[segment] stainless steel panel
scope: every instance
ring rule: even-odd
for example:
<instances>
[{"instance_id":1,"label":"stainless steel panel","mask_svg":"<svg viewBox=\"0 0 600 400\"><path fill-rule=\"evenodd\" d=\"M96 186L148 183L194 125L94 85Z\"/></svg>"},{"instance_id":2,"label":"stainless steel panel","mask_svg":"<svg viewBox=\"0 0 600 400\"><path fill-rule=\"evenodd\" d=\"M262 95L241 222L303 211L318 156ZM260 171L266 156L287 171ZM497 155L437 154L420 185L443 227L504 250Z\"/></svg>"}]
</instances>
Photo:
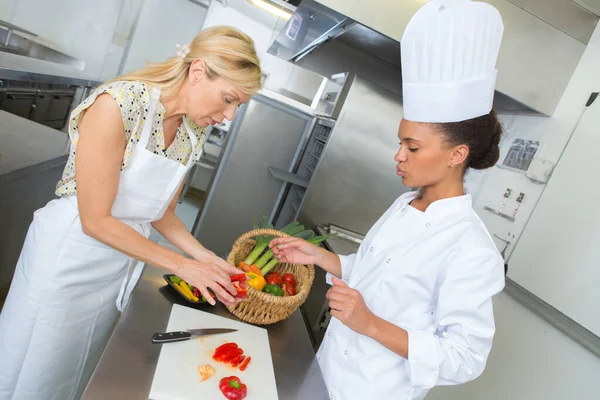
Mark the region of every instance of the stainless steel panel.
<instances>
[{"instance_id":1,"label":"stainless steel panel","mask_svg":"<svg viewBox=\"0 0 600 400\"><path fill-rule=\"evenodd\" d=\"M66 157L61 157L61 163L44 163L46 168L34 171L30 168L29 174L20 176L0 185L0 293L4 293L3 288L7 288L12 279L17 261L28 229L33 217L33 213L55 197L54 193L56 184L59 181L66 162Z\"/></svg>"},{"instance_id":2,"label":"stainless steel panel","mask_svg":"<svg viewBox=\"0 0 600 400\"><path fill-rule=\"evenodd\" d=\"M300 221L313 227L320 224L334 224L364 235L397 197L408 190L395 173L395 165L394 156L398 147L397 131L403 114L399 96L359 78L355 77L345 101L341 113L307 191L300 215Z\"/></svg>"},{"instance_id":3,"label":"stainless steel panel","mask_svg":"<svg viewBox=\"0 0 600 400\"><path fill-rule=\"evenodd\" d=\"M576 4L571 0L508 0L508 1L539 18L549 24L585 44L588 43L598 20L597 16L587 10Z\"/></svg>"},{"instance_id":4,"label":"stainless steel panel","mask_svg":"<svg viewBox=\"0 0 600 400\"><path fill-rule=\"evenodd\" d=\"M263 215L272 216L283 191L284 182L275 178L269 171L269 166L288 171L292 168L303 140L308 136L313 116L298 111L284 104L260 95L255 95L249 103L244 113L237 115L230 132L226 148L219 162L215 176L210 186L208 197L193 232L203 245L222 256L227 255L234 241L243 233L251 229L253 218Z\"/></svg>"}]
</instances>

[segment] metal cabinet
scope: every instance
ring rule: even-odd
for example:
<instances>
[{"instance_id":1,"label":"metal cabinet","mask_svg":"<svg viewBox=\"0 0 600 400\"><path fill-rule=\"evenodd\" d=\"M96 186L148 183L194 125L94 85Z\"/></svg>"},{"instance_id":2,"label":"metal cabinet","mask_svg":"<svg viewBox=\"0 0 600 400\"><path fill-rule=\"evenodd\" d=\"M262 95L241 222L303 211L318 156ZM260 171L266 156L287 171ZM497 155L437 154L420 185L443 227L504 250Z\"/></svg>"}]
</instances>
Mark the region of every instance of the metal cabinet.
<instances>
[{"instance_id":1,"label":"metal cabinet","mask_svg":"<svg viewBox=\"0 0 600 400\"><path fill-rule=\"evenodd\" d=\"M29 119L56 129L62 129L68 120L69 115L75 95L75 87L68 85L38 84L28 82L14 81L0 81L0 109L19 116Z\"/></svg>"},{"instance_id":2,"label":"metal cabinet","mask_svg":"<svg viewBox=\"0 0 600 400\"><path fill-rule=\"evenodd\" d=\"M29 118L32 109L36 101L36 92L20 91L7 91L3 100L1 108L5 111L20 116L24 118Z\"/></svg>"}]
</instances>

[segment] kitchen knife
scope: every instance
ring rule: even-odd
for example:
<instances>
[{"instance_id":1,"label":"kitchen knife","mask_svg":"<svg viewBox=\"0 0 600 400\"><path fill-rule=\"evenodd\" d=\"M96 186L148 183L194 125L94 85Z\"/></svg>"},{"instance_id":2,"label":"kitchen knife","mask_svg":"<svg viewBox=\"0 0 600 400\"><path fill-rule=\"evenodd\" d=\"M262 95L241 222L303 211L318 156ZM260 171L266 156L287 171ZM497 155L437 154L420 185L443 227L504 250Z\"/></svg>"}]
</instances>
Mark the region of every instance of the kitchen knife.
<instances>
[{"instance_id":1,"label":"kitchen knife","mask_svg":"<svg viewBox=\"0 0 600 400\"><path fill-rule=\"evenodd\" d=\"M155 333L152 337L152 342L156 344L174 342L188 340L194 336L204 336L228 333L236 332L238 329L214 328L209 328L207 329L190 329L186 331L179 331L163 333Z\"/></svg>"}]
</instances>

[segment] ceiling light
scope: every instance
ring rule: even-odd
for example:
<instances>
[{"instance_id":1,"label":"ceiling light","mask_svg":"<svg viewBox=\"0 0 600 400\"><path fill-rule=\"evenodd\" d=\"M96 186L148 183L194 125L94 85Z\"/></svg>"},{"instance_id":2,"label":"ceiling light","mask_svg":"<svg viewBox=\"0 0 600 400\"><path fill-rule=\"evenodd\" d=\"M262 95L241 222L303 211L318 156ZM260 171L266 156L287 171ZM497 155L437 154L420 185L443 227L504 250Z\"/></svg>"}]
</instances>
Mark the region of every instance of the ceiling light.
<instances>
[{"instance_id":1,"label":"ceiling light","mask_svg":"<svg viewBox=\"0 0 600 400\"><path fill-rule=\"evenodd\" d=\"M285 20L289 20L292 16L292 12L287 9L281 4L277 4L276 2L269 0L247 0L252 4L276 16Z\"/></svg>"}]
</instances>

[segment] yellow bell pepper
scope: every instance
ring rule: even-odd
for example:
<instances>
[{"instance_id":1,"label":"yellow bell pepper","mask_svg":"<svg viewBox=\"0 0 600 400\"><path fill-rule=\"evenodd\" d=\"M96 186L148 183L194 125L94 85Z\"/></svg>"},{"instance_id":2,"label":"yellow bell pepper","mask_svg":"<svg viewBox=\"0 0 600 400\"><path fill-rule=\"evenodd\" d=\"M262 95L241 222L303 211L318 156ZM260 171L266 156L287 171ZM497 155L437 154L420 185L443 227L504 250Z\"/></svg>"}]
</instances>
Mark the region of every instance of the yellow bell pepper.
<instances>
[{"instance_id":1,"label":"yellow bell pepper","mask_svg":"<svg viewBox=\"0 0 600 400\"><path fill-rule=\"evenodd\" d=\"M186 298L190 299L189 300L197 302L199 300L198 297L194 296L190 289L189 288L186 282L182 279L180 283L174 285L177 285Z\"/></svg>"},{"instance_id":2,"label":"yellow bell pepper","mask_svg":"<svg viewBox=\"0 0 600 400\"><path fill-rule=\"evenodd\" d=\"M259 291L262 291L264 287L265 287L267 283L264 277L253 272L245 274L251 279L246 282L248 286L250 286Z\"/></svg>"}]
</instances>

